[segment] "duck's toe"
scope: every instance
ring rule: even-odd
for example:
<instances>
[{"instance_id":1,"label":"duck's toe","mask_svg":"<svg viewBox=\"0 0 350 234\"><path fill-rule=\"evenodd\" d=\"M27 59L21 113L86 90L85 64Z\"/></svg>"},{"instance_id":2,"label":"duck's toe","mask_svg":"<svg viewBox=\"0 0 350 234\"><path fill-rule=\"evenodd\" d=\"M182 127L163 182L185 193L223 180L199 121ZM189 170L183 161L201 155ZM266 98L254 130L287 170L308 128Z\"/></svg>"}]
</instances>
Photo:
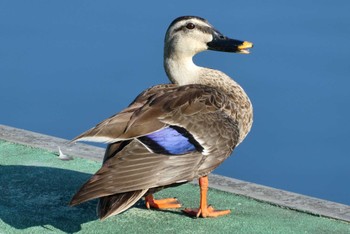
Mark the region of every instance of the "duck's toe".
<instances>
[{"instance_id":1,"label":"duck's toe","mask_svg":"<svg viewBox=\"0 0 350 234\"><path fill-rule=\"evenodd\" d=\"M208 207L204 208L187 208L183 210L183 212L192 217L204 217L202 218L211 217L215 217L227 215L231 213L231 211L229 210L216 210L211 206L209 205Z\"/></svg>"},{"instance_id":2,"label":"duck's toe","mask_svg":"<svg viewBox=\"0 0 350 234\"><path fill-rule=\"evenodd\" d=\"M175 198L158 199L154 199L153 195L149 195L145 197L146 206L149 210L150 208L159 209L174 209L179 208L181 207L181 203Z\"/></svg>"}]
</instances>

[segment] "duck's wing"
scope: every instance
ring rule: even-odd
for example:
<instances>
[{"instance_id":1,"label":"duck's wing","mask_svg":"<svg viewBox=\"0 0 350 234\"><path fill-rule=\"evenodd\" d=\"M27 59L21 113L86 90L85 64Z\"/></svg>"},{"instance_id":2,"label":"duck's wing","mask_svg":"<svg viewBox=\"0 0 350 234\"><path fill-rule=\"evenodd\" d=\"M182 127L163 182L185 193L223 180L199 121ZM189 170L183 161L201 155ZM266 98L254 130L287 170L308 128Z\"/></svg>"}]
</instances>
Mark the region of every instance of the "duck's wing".
<instances>
[{"instance_id":1,"label":"duck's wing","mask_svg":"<svg viewBox=\"0 0 350 234\"><path fill-rule=\"evenodd\" d=\"M200 176L207 174L221 163L232 151L238 141L239 131L236 121L226 114L225 109L236 108L227 99L225 95L210 87L199 85L190 85L178 87L174 86L166 87L144 99L147 94L137 99L129 106L129 110L121 113L129 113L128 117L116 115L98 125L93 129L81 135L80 139L85 139L89 137L108 139L109 142L118 141L114 150L109 149L106 153L105 161L102 167L90 180L86 182L80 190L73 198L71 204L77 204L94 198L101 197L133 191L149 189L192 180ZM123 128L116 127L114 123L123 123ZM120 132L114 133L113 128Z\"/></svg>"},{"instance_id":2,"label":"duck's wing","mask_svg":"<svg viewBox=\"0 0 350 234\"><path fill-rule=\"evenodd\" d=\"M136 97L134 101L126 108L120 112L104 120L98 124L94 127L74 138L71 142L80 141L88 141L106 143L111 143L123 140L126 140L125 136L127 126L131 118L139 112L147 102L151 101L155 97L165 93L170 90L177 86L173 84L164 84L160 85L154 86L144 91ZM160 123L155 119L154 123L155 125L143 125L143 132L148 132L153 131L164 126L164 124Z\"/></svg>"}]
</instances>

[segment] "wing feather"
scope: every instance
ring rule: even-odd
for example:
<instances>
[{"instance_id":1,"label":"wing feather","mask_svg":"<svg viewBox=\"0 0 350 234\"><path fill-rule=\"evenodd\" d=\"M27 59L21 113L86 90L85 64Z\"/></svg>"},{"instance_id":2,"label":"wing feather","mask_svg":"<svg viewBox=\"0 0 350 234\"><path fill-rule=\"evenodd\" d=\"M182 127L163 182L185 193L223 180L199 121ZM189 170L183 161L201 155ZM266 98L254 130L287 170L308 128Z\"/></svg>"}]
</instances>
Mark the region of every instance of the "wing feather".
<instances>
[{"instance_id":1,"label":"wing feather","mask_svg":"<svg viewBox=\"0 0 350 234\"><path fill-rule=\"evenodd\" d=\"M120 151L116 156L111 158L105 162L101 169L96 172L80 189L72 199L70 204L74 205L96 198L133 191L165 186L181 180L192 180L195 176L195 172L203 156L197 152L189 154L176 156L162 155L155 155L149 151L139 142L134 140Z\"/></svg>"},{"instance_id":2,"label":"wing feather","mask_svg":"<svg viewBox=\"0 0 350 234\"><path fill-rule=\"evenodd\" d=\"M136 191L135 191L119 194L112 195L103 197L99 199L99 202L97 207L97 211L98 215L101 220L105 219L113 215L120 213L124 211L136 203L148 190L138 190Z\"/></svg>"}]
</instances>

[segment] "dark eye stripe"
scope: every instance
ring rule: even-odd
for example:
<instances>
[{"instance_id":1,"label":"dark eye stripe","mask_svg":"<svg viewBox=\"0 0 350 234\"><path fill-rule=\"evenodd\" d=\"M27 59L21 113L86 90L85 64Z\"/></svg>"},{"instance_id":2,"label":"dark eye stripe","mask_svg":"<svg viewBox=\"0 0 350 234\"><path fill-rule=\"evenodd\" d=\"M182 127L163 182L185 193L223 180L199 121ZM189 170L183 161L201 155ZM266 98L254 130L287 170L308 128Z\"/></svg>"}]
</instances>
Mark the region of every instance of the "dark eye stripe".
<instances>
[{"instance_id":1,"label":"dark eye stripe","mask_svg":"<svg viewBox=\"0 0 350 234\"><path fill-rule=\"evenodd\" d=\"M195 26L194 24L195 28L196 29L204 33L208 34L212 34L212 30L213 32L212 28L211 28L207 26L197 25ZM173 30L174 34L175 33L182 30L186 28L189 28L187 27L190 23L189 24L181 26Z\"/></svg>"},{"instance_id":2,"label":"dark eye stripe","mask_svg":"<svg viewBox=\"0 0 350 234\"><path fill-rule=\"evenodd\" d=\"M213 31L211 27L205 26L197 26L196 28L202 32L208 34L212 34L212 30Z\"/></svg>"}]
</instances>

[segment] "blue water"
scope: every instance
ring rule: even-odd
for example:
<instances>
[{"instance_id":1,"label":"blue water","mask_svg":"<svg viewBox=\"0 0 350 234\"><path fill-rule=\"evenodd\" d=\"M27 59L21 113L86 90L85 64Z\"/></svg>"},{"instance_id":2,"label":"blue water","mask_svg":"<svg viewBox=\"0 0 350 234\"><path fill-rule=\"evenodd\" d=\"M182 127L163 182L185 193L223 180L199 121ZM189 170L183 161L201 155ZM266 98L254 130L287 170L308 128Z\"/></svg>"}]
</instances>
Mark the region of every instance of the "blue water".
<instances>
[{"instance_id":1,"label":"blue water","mask_svg":"<svg viewBox=\"0 0 350 234\"><path fill-rule=\"evenodd\" d=\"M60 137L70 139L127 106L137 94L147 87L167 81L162 65L163 38L168 25L175 17L190 14L205 17L224 34L233 38L252 41L255 45L250 55L228 54L216 52L205 52L194 58L197 64L221 70L233 77L241 84L250 96L255 108L255 122L251 133L228 160L214 172L220 174L350 205L350 155L349 151L350 87L350 1L257 1L186 1L155 2L144 1L140 3L111 1L0 1L0 123Z\"/></svg>"}]
</instances>

